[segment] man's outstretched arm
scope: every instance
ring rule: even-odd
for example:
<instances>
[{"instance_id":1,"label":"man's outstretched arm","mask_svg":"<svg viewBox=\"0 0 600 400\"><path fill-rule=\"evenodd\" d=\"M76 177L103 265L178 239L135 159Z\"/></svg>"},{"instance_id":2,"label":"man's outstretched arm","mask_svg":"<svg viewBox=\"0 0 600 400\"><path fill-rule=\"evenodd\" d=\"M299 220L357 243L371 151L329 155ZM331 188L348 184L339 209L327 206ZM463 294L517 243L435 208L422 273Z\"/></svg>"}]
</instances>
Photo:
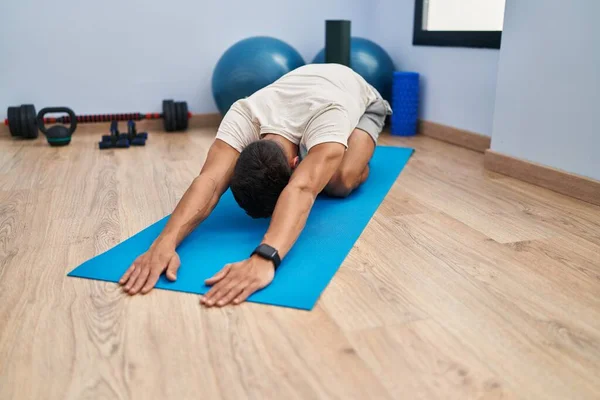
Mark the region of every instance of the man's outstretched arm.
<instances>
[{"instance_id":1,"label":"man's outstretched arm","mask_svg":"<svg viewBox=\"0 0 600 400\"><path fill-rule=\"evenodd\" d=\"M278 199L271 222L262 242L271 246L278 250L281 258L285 257L299 236L304 227L311 209L317 196L325 187L341 163L346 148L340 143L325 143L313 147L306 158L302 161ZM252 256L247 260L225 266L220 272L205 282L213 287L202 299L202 303L208 306L216 305L221 306L231 303L238 304L242 302L251 294L269 284L274 276L274 266L272 262L256 256Z\"/></svg>"},{"instance_id":2,"label":"man's outstretched arm","mask_svg":"<svg viewBox=\"0 0 600 400\"><path fill-rule=\"evenodd\" d=\"M175 280L180 263L176 249L183 239L187 236L204 220L208 217L229 185L237 159L239 155L238 151L222 141L216 140L210 148L206 161L200 173L194 180L183 196L170 217L163 231L155 241L147 252L139 256L121 278L119 282L129 294L147 293L154 287L160 276L165 271L168 279Z\"/></svg>"}]
</instances>

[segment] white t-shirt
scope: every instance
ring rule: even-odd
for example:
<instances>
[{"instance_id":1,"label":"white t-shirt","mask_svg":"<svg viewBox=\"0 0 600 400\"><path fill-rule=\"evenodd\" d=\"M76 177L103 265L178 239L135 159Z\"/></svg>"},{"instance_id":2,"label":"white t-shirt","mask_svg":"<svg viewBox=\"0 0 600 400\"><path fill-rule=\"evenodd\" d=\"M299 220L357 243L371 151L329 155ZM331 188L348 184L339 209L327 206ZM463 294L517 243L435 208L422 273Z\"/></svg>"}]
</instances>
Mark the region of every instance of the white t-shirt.
<instances>
[{"instance_id":1,"label":"white t-shirt","mask_svg":"<svg viewBox=\"0 0 600 400\"><path fill-rule=\"evenodd\" d=\"M347 140L368 106L381 97L379 93L360 76L348 67L337 64L311 64L295 69L272 84L258 91L249 97L235 102L223 119L216 137L226 142L240 152L249 144L266 134L278 134L300 146L300 157L304 157L312 147L325 142L336 142L347 146Z\"/></svg>"}]
</instances>

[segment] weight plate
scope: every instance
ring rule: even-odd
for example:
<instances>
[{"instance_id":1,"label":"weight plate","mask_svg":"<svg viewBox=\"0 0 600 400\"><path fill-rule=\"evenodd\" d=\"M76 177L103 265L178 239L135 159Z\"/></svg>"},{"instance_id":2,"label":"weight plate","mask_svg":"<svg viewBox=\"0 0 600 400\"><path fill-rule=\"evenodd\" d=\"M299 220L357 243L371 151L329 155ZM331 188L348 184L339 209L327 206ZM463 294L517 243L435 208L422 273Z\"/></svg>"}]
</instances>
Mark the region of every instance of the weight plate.
<instances>
[{"instance_id":1,"label":"weight plate","mask_svg":"<svg viewBox=\"0 0 600 400\"><path fill-rule=\"evenodd\" d=\"M183 114L183 119L182 123L181 130L185 131L188 127L188 111L189 113L187 102L183 101L185 102L181 102L182 106Z\"/></svg>"},{"instance_id":2,"label":"weight plate","mask_svg":"<svg viewBox=\"0 0 600 400\"><path fill-rule=\"evenodd\" d=\"M174 131L178 131L179 130L179 126L180 110L179 102L175 102L173 103L174 115Z\"/></svg>"},{"instance_id":3,"label":"weight plate","mask_svg":"<svg viewBox=\"0 0 600 400\"><path fill-rule=\"evenodd\" d=\"M18 112L19 108L17 107L10 106L7 110L7 116L9 124L9 129L12 136L15 137L19 136L17 128L19 122L18 121Z\"/></svg>"},{"instance_id":4,"label":"weight plate","mask_svg":"<svg viewBox=\"0 0 600 400\"><path fill-rule=\"evenodd\" d=\"M175 107L175 103L176 102L172 101L167 105L170 109L169 113L171 117L170 122L170 132L172 132L176 131L177 127L176 111Z\"/></svg>"},{"instance_id":5,"label":"weight plate","mask_svg":"<svg viewBox=\"0 0 600 400\"><path fill-rule=\"evenodd\" d=\"M176 113L175 111L176 117L176 131L180 131L183 130L183 111L182 102L175 102L175 107Z\"/></svg>"},{"instance_id":6,"label":"weight plate","mask_svg":"<svg viewBox=\"0 0 600 400\"><path fill-rule=\"evenodd\" d=\"M167 118L167 104L168 100L163 100L162 105L162 113L164 130L167 131L167 125L168 127Z\"/></svg>"},{"instance_id":7,"label":"weight plate","mask_svg":"<svg viewBox=\"0 0 600 400\"><path fill-rule=\"evenodd\" d=\"M173 123L174 115L173 104L173 100L163 100L163 122L165 131L169 132L173 131L171 127Z\"/></svg>"},{"instance_id":8,"label":"weight plate","mask_svg":"<svg viewBox=\"0 0 600 400\"><path fill-rule=\"evenodd\" d=\"M25 110L24 105L21 105L18 112L19 118L19 136L20 136L27 139L27 115Z\"/></svg>"},{"instance_id":9,"label":"weight plate","mask_svg":"<svg viewBox=\"0 0 600 400\"><path fill-rule=\"evenodd\" d=\"M34 105L31 104L21 105L22 109L21 113L25 113L26 117L26 125L24 133L24 137L30 139L34 139L38 137L37 118L36 120L37 114Z\"/></svg>"}]
</instances>

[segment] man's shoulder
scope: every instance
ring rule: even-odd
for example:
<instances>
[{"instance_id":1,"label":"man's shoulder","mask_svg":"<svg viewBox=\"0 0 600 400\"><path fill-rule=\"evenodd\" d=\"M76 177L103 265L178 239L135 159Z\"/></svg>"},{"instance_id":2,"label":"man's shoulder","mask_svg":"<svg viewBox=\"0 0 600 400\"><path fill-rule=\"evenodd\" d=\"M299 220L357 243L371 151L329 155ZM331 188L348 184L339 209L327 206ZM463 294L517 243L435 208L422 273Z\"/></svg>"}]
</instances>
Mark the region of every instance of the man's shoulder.
<instances>
[{"instance_id":1,"label":"man's shoulder","mask_svg":"<svg viewBox=\"0 0 600 400\"><path fill-rule=\"evenodd\" d=\"M240 152L250 143L258 139L259 135L258 131L258 127L254 124L252 116L249 112L249 109L244 105L244 101L239 100L228 110L220 124L217 133L216 138L225 142Z\"/></svg>"}]
</instances>

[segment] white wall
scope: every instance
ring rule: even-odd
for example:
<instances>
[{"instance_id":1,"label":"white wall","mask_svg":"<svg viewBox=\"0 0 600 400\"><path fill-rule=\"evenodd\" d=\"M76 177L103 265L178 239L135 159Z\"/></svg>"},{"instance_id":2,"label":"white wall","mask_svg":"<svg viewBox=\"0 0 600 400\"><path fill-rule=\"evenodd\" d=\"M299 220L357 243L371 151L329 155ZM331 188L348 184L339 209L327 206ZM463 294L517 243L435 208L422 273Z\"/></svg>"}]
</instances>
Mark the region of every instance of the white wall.
<instances>
[{"instance_id":1,"label":"white wall","mask_svg":"<svg viewBox=\"0 0 600 400\"><path fill-rule=\"evenodd\" d=\"M419 72L422 77L422 94L420 118L491 136L492 130L499 50L489 49L448 48L412 45L414 12L415 0L370 0L369 18L370 22L371 38L380 44L389 52L399 69Z\"/></svg>"},{"instance_id":2,"label":"white wall","mask_svg":"<svg viewBox=\"0 0 600 400\"><path fill-rule=\"evenodd\" d=\"M365 0L305 0L301 1L263 0L246 1L234 0L174 0L166 2L161 0L107 0L94 2L77 0L26 0L12 1L6 0L1 2L0 47L0 114L4 116L8 105L33 103L38 107L63 104L72 107L77 113L138 111L143 112L160 111L162 98L171 97L189 102L192 110L200 113L216 111L210 87L213 68L221 54L233 43L248 36L268 35L277 37L293 45L309 62L324 45L324 19L351 19L353 35L367 36L367 11L369 2Z\"/></svg>"},{"instance_id":3,"label":"white wall","mask_svg":"<svg viewBox=\"0 0 600 400\"><path fill-rule=\"evenodd\" d=\"M507 0L504 29L499 65L498 83L492 145L493 150L524 159L600 180L600 27L597 22L600 11L600 1L594 0L565 1L561 0Z\"/></svg>"}]
</instances>

